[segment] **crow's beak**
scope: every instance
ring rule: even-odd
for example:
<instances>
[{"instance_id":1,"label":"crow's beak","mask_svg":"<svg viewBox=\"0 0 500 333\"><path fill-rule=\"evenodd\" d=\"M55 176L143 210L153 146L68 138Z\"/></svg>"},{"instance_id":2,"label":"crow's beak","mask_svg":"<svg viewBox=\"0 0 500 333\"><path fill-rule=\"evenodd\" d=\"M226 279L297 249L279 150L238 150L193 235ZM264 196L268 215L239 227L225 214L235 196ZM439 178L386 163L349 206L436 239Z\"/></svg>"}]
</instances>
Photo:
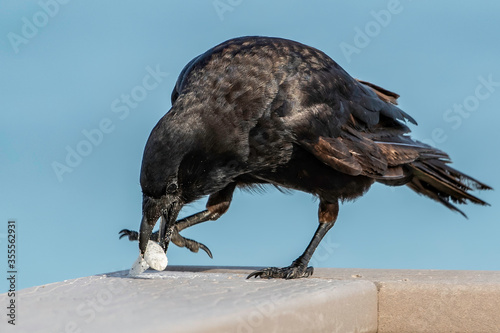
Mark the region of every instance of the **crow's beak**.
<instances>
[{"instance_id":1,"label":"crow's beak","mask_svg":"<svg viewBox=\"0 0 500 333\"><path fill-rule=\"evenodd\" d=\"M166 253L174 228L177 217L182 207L178 200L175 200L170 202L167 206L162 212L160 223L158 242L160 246L164 249L165 253Z\"/></svg>"},{"instance_id":2,"label":"crow's beak","mask_svg":"<svg viewBox=\"0 0 500 333\"><path fill-rule=\"evenodd\" d=\"M156 221L155 220L152 224L148 219L144 213L143 215L140 227L139 236L139 247L141 255L144 256L149 239L152 233L152 231Z\"/></svg>"},{"instance_id":3,"label":"crow's beak","mask_svg":"<svg viewBox=\"0 0 500 333\"><path fill-rule=\"evenodd\" d=\"M143 215L139 232L139 247L141 255L144 255L148 242L149 241L154 227L158 219L161 218L158 242L166 252L177 217L182 205L176 197L167 195L158 199L154 199L143 195Z\"/></svg>"}]
</instances>

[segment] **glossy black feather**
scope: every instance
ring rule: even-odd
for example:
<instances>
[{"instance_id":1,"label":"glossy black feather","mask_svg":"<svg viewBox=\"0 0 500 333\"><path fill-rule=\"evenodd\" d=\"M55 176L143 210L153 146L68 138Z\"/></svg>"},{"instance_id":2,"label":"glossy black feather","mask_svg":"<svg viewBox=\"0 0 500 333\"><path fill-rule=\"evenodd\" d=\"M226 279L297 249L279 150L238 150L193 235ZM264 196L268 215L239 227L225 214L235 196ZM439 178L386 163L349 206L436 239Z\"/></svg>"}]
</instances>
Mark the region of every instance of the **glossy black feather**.
<instances>
[{"instance_id":1,"label":"glossy black feather","mask_svg":"<svg viewBox=\"0 0 500 333\"><path fill-rule=\"evenodd\" d=\"M481 204L486 204L469 193L470 189L488 189L488 186L447 166L448 154L412 139L406 121L416 124L415 120L396 106L399 95L370 83L354 79L329 57L319 50L290 40L264 37L243 37L224 42L192 60L182 71L172 93L172 109L164 116L153 130L145 149L141 173L141 183L144 194L151 197L163 196L168 184L174 181L179 183L179 194L185 204L215 192L234 182L243 187L268 183L280 187L308 192L329 201L354 199L366 192L373 182L378 181L390 185L408 185L414 190L455 209L449 202L464 203L468 201Z\"/></svg>"}]
</instances>

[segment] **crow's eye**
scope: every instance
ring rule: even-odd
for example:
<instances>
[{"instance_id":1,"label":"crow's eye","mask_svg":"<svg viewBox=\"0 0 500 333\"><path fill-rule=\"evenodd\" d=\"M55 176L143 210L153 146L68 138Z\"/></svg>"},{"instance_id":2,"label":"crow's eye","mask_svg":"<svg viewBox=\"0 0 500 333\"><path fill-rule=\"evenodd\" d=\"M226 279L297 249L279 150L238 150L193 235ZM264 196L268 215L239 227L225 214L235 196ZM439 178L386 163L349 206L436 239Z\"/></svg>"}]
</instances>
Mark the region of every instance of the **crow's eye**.
<instances>
[{"instance_id":1,"label":"crow's eye","mask_svg":"<svg viewBox=\"0 0 500 333\"><path fill-rule=\"evenodd\" d=\"M174 194L177 190L178 189L177 184L173 184L175 183L168 185L167 189L166 190L167 194Z\"/></svg>"}]
</instances>

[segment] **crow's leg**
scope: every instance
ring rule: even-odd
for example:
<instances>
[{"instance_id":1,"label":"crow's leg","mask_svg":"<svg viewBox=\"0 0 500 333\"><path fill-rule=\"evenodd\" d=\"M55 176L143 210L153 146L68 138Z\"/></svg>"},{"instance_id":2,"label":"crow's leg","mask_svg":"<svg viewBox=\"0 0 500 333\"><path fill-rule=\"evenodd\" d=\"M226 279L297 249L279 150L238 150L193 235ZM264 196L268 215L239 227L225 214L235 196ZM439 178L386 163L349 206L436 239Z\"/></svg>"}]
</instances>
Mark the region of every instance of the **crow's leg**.
<instances>
[{"instance_id":1,"label":"crow's leg","mask_svg":"<svg viewBox=\"0 0 500 333\"><path fill-rule=\"evenodd\" d=\"M309 267L307 266L315 250L325 235L333 226L337 218L339 209L338 202L328 202L322 199L320 202L318 215L320 223L310 243L302 255L294 261L290 266L282 268L272 267L253 272L247 278L255 277L266 278L279 278L290 279L308 277L313 274L313 267Z\"/></svg>"},{"instance_id":2,"label":"crow's leg","mask_svg":"<svg viewBox=\"0 0 500 333\"><path fill-rule=\"evenodd\" d=\"M206 252L210 258L213 258L212 254L208 247L201 243L191 239L181 236L179 232L191 226L213 219L214 218L210 218L214 215L207 210L197 213L177 221L174 226L170 241L179 247L185 247L192 252L197 253L200 248ZM131 241L138 241L138 233L139 232L127 229L124 229L119 232L120 236L119 238L127 237ZM153 232L150 237L150 240L157 241L159 236L159 231Z\"/></svg>"},{"instance_id":3,"label":"crow's leg","mask_svg":"<svg viewBox=\"0 0 500 333\"><path fill-rule=\"evenodd\" d=\"M230 184L220 191L210 195L205 210L176 221L171 237L171 241L176 245L180 247L185 247L192 252L198 252L200 248L203 250L212 258L212 252L203 244L188 238L181 236L179 232L194 225L211 220L216 220L228 210L236 184ZM126 229L119 231L120 239L127 236L131 242L138 240L138 232ZM150 240L158 241L159 231L152 233Z\"/></svg>"},{"instance_id":4,"label":"crow's leg","mask_svg":"<svg viewBox=\"0 0 500 333\"><path fill-rule=\"evenodd\" d=\"M229 208L232 197L236 184L230 184L220 191L210 195L206 207L208 209L177 221L174 226L174 231L171 240L176 246L188 248L191 252L197 252L201 248L208 254L210 258L213 258L211 251L203 244L182 236L178 233L181 231L197 224L211 220L216 220L226 212Z\"/></svg>"}]
</instances>

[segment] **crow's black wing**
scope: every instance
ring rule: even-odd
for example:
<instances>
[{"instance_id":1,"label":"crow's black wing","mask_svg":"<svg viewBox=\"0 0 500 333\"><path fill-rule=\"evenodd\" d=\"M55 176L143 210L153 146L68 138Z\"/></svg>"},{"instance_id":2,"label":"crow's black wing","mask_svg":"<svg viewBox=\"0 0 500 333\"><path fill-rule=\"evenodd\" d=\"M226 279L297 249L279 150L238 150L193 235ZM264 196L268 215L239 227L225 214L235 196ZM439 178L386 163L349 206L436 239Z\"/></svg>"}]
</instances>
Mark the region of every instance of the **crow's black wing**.
<instances>
[{"instance_id":1,"label":"crow's black wing","mask_svg":"<svg viewBox=\"0 0 500 333\"><path fill-rule=\"evenodd\" d=\"M425 195L443 204L450 209L463 213L450 202L462 204L470 201L485 206L485 202L469 193L473 189L486 190L490 187L448 166L451 161L448 155L442 151L421 142L414 140L406 134L410 131L404 122L409 121L416 124L413 118L401 110L396 105L398 95L368 82L355 80L337 66L329 70L310 77L310 84L302 88L304 96L301 108L294 112L295 117L291 118L290 125L293 129L298 144L310 152L317 158L334 169L352 176L366 176L389 185L401 185L406 184L417 193Z\"/></svg>"},{"instance_id":2,"label":"crow's black wing","mask_svg":"<svg viewBox=\"0 0 500 333\"><path fill-rule=\"evenodd\" d=\"M403 170L396 167L419 157L419 149L414 150L399 146L390 152L387 145L381 146L376 142L389 139L395 142L407 143L404 134L410 131L405 124L406 120L416 124L414 119L395 105L398 95L375 85L354 79L331 59L331 66L318 71L310 68L308 79L304 80L299 72L296 78L290 78L301 82L300 90L295 93L294 108L285 120L295 135L296 143L310 152L317 158L338 171L351 175L362 175L374 178L400 179L405 177ZM288 83L289 86L298 86L299 84ZM413 140L412 145L419 146Z\"/></svg>"}]
</instances>

